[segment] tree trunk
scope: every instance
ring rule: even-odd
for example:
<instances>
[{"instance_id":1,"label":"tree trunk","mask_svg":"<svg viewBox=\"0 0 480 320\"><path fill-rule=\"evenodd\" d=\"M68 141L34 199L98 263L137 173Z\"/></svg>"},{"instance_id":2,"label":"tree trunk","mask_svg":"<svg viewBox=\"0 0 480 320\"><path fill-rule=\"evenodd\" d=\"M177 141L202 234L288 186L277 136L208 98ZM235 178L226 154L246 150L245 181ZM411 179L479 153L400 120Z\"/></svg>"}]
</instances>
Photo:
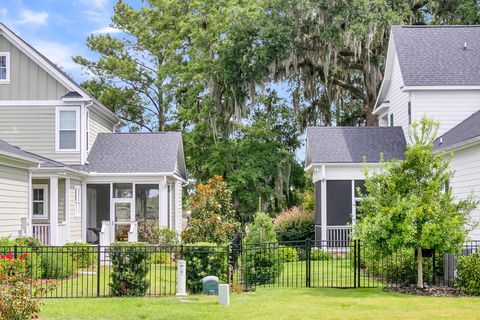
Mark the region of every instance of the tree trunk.
<instances>
[{"instance_id":1,"label":"tree trunk","mask_svg":"<svg viewBox=\"0 0 480 320\"><path fill-rule=\"evenodd\" d=\"M423 261L422 250L423 249L419 248L417 250L417 288L422 288L424 287L423 276Z\"/></svg>"}]
</instances>

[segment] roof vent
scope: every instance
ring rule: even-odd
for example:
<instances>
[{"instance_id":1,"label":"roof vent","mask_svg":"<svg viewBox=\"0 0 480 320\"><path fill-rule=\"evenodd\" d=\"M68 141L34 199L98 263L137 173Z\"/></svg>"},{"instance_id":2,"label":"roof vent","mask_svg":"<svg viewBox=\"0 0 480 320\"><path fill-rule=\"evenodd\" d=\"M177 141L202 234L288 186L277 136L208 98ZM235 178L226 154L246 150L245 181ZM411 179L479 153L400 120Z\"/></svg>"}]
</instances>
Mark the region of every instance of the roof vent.
<instances>
[{"instance_id":1,"label":"roof vent","mask_svg":"<svg viewBox=\"0 0 480 320\"><path fill-rule=\"evenodd\" d=\"M442 144L443 143L443 139L441 136L439 139L439 143Z\"/></svg>"},{"instance_id":2,"label":"roof vent","mask_svg":"<svg viewBox=\"0 0 480 320\"><path fill-rule=\"evenodd\" d=\"M467 48L467 42L464 43L464 48L462 49L466 50Z\"/></svg>"}]
</instances>

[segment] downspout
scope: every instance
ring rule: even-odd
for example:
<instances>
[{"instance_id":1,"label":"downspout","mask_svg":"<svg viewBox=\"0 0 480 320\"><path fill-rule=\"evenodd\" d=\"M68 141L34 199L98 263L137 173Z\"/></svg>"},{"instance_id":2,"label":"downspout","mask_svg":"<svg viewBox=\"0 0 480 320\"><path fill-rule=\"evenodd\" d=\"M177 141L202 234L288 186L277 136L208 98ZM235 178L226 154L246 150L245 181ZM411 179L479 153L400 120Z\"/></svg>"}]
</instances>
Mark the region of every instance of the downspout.
<instances>
[{"instance_id":1,"label":"downspout","mask_svg":"<svg viewBox=\"0 0 480 320\"><path fill-rule=\"evenodd\" d=\"M87 116L87 109L92 106L94 102L92 98L88 103L84 105L83 119L85 119L84 122L85 122L83 128L85 130L83 136L86 141L85 140L85 145L82 151L83 158L81 163L88 164L86 153L86 151L88 148L88 144L89 142L87 138L87 130L88 126L87 119L86 114Z\"/></svg>"}]
</instances>

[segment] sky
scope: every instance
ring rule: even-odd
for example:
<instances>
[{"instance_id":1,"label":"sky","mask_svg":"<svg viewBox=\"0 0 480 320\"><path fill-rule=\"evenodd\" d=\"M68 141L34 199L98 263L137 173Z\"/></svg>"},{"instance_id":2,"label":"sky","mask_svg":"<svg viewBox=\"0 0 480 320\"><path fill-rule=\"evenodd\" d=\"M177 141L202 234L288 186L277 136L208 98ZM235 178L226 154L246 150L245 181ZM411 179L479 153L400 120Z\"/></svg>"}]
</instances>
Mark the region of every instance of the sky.
<instances>
[{"instance_id":1,"label":"sky","mask_svg":"<svg viewBox=\"0 0 480 320\"><path fill-rule=\"evenodd\" d=\"M113 13L113 6L116 0L0 0L0 21L37 49L52 61L60 66L78 82L85 80L87 76L81 68L72 61L72 56L79 55L91 58L96 57L87 49L86 40L89 34L114 33L119 31L110 27L110 20Z\"/></svg>"}]
</instances>

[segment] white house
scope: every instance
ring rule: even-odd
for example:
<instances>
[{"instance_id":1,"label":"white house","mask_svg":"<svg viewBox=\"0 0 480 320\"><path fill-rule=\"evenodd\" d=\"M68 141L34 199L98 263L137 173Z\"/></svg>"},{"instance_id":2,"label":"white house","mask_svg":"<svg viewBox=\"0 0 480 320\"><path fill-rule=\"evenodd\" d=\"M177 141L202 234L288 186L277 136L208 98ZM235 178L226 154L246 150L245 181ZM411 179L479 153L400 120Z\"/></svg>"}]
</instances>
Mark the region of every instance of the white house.
<instances>
[{"instance_id":1,"label":"white house","mask_svg":"<svg viewBox=\"0 0 480 320\"><path fill-rule=\"evenodd\" d=\"M108 244L114 241L136 241L141 234L147 220L178 231L182 230L182 187L186 180L186 172L181 133L176 132L160 133L117 133L121 121L108 109L90 95L59 68L0 22L0 236L34 236L46 244L59 245L74 241Z\"/></svg>"},{"instance_id":2,"label":"white house","mask_svg":"<svg viewBox=\"0 0 480 320\"><path fill-rule=\"evenodd\" d=\"M381 152L388 154L390 149L404 148L408 129L411 123L420 120L424 115L440 122L439 135L435 143L435 150L451 151L454 155L450 168L456 172L450 184L456 199L465 199L472 191L479 200L480 190L480 101L480 26L392 26L390 36L384 78L374 109L379 121L378 129L390 127L398 128L395 134L389 137L390 141L383 145L385 132L379 131L368 137L362 133L365 128L335 129L336 130L349 130L349 135L340 136L335 133L339 149L331 150L332 133L324 132L325 128L313 128L308 130L307 141L306 170L313 172L313 179L317 188L317 199L322 204L316 209L317 221L317 239L327 240L345 237L349 229L347 225L355 222L355 198L350 195L344 201L351 205L341 210L343 218L339 221L328 216L338 216L336 211L330 212L328 192L329 167L336 167L333 179L345 181L362 180L361 165L356 163L359 157ZM480 239L480 228L476 228L470 234L471 239ZM480 207L473 212L473 221L480 221ZM345 154L356 154L352 161L346 164ZM327 180L326 189L318 190L323 180ZM323 157L327 153L331 153L327 163ZM371 166L379 165L372 159ZM356 136L353 144L351 135ZM398 153L391 158L399 158ZM319 137L317 132L323 132Z\"/></svg>"}]
</instances>

